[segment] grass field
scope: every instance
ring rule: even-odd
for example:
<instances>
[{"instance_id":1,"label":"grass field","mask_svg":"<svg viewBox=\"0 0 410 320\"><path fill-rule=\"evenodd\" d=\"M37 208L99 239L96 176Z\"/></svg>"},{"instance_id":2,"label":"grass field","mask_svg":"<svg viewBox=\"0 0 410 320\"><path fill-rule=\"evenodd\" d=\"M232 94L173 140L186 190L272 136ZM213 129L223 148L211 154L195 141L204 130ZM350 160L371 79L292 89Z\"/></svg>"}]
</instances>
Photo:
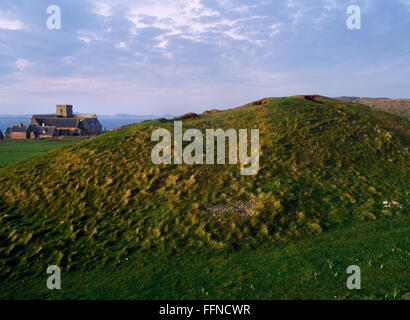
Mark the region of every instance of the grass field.
<instances>
[{"instance_id":1,"label":"grass field","mask_svg":"<svg viewBox=\"0 0 410 320\"><path fill-rule=\"evenodd\" d=\"M70 144L81 141L80 139L68 139L64 140L50 139L48 140L0 140L0 167L3 167L24 159L31 157L40 153L48 151L57 148L61 146Z\"/></svg>"},{"instance_id":2,"label":"grass field","mask_svg":"<svg viewBox=\"0 0 410 320\"><path fill-rule=\"evenodd\" d=\"M210 251L204 250L165 257L148 253L124 257L116 267L99 266L92 269L69 271L62 269L62 290L49 291L46 287L47 274L33 276L23 279L10 279L2 283L0 291L0 299L410 299L410 277L409 246L410 220L405 216L397 215L392 217L348 227L336 229L311 238L282 245L265 245L253 250L222 250ZM347 275L346 270L349 265L358 265L361 269L361 290L349 290L346 286Z\"/></svg>"}]
</instances>

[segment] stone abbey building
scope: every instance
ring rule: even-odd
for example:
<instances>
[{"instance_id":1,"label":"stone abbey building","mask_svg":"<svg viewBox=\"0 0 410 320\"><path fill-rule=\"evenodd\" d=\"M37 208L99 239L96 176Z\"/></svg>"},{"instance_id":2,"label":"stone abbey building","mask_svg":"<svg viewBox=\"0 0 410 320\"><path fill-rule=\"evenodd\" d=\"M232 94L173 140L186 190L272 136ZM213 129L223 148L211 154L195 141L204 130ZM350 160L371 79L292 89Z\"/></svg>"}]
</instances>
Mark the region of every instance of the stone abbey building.
<instances>
[{"instance_id":1,"label":"stone abbey building","mask_svg":"<svg viewBox=\"0 0 410 320\"><path fill-rule=\"evenodd\" d=\"M29 125L20 124L7 128L6 135L6 139L27 139L48 138L70 136L92 136L102 134L102 125L98 120L96 115L91 115L73 114L73 105L56 105L56 114L48 114L44 115L38 114L33 115Z\"/></svg>"}]
</instances>

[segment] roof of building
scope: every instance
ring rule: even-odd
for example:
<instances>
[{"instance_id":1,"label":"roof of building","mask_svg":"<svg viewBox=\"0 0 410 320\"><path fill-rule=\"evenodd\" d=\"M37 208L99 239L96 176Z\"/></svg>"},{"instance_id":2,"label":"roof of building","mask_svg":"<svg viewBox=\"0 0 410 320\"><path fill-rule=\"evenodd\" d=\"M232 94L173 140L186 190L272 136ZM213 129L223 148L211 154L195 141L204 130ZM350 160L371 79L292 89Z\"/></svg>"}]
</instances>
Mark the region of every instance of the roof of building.
<instances>
[{"instance_id":1,"label":"roof of building","mask_svg":"<svg viewBox=\"0 0 410 320\"><path fill-rule=\"evenodd\" d=\"M40 119L59 118L65 118L63 117L55 114L33 114L32 118ZM75 114L71 117L64 117L66 118L84 119L91 118L97 118L97 115L93 114Z\"/></svg>"},{"instance_id":2,"label":"roof of building","mask_svg":"<svg viewBox=\"0 0 410 320\"><path fill-rule=\"evenodd\" d=\"M99 122L97 118L86 118L82 119L83 122L90 127L102 127L101 123Z\"/></svg>"},{"instance_id":3,"label":"roof of building","mask_svg":"<svg viewBox=\"0 0 410 320\"><path fill-rule=\"evenodd\" d=\"M11 131L10 131L11 133L16 132L27 132L27 131L29 127L27 125L23 125L22 124L18 125L14 125L11 127Z\"/></svg>"},{"instance_id":4,"label":"roof of building","mask_svg":"<svg viewBox=\"0 0 410 320\"><path fill-rule=\"evenodd\" d=\"M97 119L97 115L93 114L74 114L74 118L85 119Z\"/></svg>"},{"instance_id":5,"label":"roof of building","mask_svg":"<svg viewBox=\"0 0 410 320\"><path fill-rule=\"evenodd\" d=\"M55 114L33 114L32 118L38 118L42 119L51 118L55 118L59 117Z\"/></svg>"},{"instance_id":6,"label":"roof of building","mask_svg":"<svg viewBox=\"0 0 410 320\"><path fill-rule=\"evenodd\" d=\"M31 131L35 133L36 137L37 136L45 135L50 136L54 135L56 128L55 126L31 126Z\"/></svg>"},{"instance_id":7,"label":"roof of building","mask_svg":"<svg viewBox=\"0 0 410 320\"><path fill-rule=\"evenodd\" d=\"M55 117L53 118L35 118L38 124L41 126L41 125L59 127L67 127L78 128L80 120L75 118L61 118Z\"/></svg>"}]
</instances>

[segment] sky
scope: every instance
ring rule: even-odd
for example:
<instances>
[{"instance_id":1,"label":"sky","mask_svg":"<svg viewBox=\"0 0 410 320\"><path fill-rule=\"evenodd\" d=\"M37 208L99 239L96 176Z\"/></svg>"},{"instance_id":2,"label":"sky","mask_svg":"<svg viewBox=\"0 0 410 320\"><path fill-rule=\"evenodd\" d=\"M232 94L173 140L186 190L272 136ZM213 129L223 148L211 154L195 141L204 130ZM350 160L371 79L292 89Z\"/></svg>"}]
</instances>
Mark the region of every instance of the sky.
<instances>
[{"instance_id":1,"label":"sky","mask_svg":"<svg viewBox=\"0 0 410 320\"><path fill-rule=\"evenodd\" d=\"M357 96L410 98L410 0L177 0L0 0L0 114L53 113L56 104L74 104L74 111L101 114L129 113L134 114L177 114L235 107L264 97L285 96L300 94L321 94L327 96ZM361 30L350 30L346 24L349 15L346 10L352 4L361 8ZM61 29L50 30L47 26L49 5L57 5L61 10Z\"/></svg>"}]
</instances>

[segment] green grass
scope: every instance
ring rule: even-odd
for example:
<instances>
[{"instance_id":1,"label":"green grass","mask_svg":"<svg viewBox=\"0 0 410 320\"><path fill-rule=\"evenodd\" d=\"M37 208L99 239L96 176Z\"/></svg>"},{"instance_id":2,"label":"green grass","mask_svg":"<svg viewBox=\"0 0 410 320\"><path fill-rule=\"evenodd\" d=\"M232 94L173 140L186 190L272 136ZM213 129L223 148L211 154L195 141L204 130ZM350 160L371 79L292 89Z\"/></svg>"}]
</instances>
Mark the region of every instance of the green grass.
<instances>
[{"instance_id":1,"label":"green grass","mask_svg":"<svg viewBox=\"0 0 410 320\"><path fill-rule=\"evenodd\" d=\"M197 128L203 132L208 128L258 128L260 132L260 170L256 176L240 176L239 165L183 165L157 166L151 162L151 151L156 143L151 141L151 133L158 128L172 129L173 122L156 120L123 127L90 140L67 146L20 161L0 170L0 281L5 283L33 279L43 275L46 266L57 264L80 282L88 278L97 267L101 268L101 281L109 277L109 271L123 266L124 258L147 259L146 272L134 270L135 277L160 281L169 260L176 264L172 279L177 279L178 259L195 271L213 257L222 263L225 252L232 252L232 257L253 257L251 268L263 263L252 252L260 252L261 259L271 251L286 260L287 244L309 240L321 235L325 238L333 230L345 230L372 221L387 221L400 214L403 221L397 224L398 229L408 218L410 179L409 147L410 143L410 122L406 119L361 105L319 97L314 102L298 96L287 98L271 98L212 115L202 115L195 119L184 120L184 129ZM210 215L207 208L252 203L251 216L242 216L232 211L221 212L219 216ZM293 289L288 281L289 297L327 296L318 289L314 292ZM382 200L397 200L403 205L402 209L383 209ZM310 262L306 262L306 268L300 267L299 277L309 279ZM146 297L152 294L146 285L136 296ZM164 285L162 298L178 290ZM386 232L393 236L396 226L386 224ZM396 234L400 244L407 239L403 231ZM332 243L324 243L332 254L340 249L331 247ZM273 297L266 288L259 297ZM193 291L175 297L196 297ZM403 261L398 261L394 268L402 270ZM381 280L375 282L377 287L384 291ZM215 280L215 287L222 285L222 278ZM231 265L220 271L228 275ZM193 254L191 250L202 250L202 255ZM158 269L150 269L158 259ZM222 293L207 291L215 297ZM231 296L240 297L232 288ZM110 292L116 292L117 285L113 285ZM295 249L295 257L303 253ZM371 239L369 246L377 248ZM265 266L274 270L277 265ZM157 258L143 258L149 254ZM287 265L292 270L293 262Z\"/></svg>"},{"instance_id":2,"label":"green grass","mask_svg":"<svg viewBox=\"0 0 410 320\"><path fill-rule=\"evenodd\" d=\"M48 151L57 148L61 146L70 144L79 141L75 140L64 140L48 139L46 140L0 140L0 167L4 167L11 164L24 159L32 157L40 153Z\"/></svg>"},{"instance_id":3,"label":"green grass","mask_svg":"<svg viewBox=\"0 0 410 320\"><path fill-rule=\"evenodd\" d=\"M133 255L123 259L117 267L97 266L94 270L62 271L62 290L49 291L45 284L48 275L44 271L43 275L17 280L3 282L0 291L0 299L398 299L409 298L410 286L409 237L410 229L409 218L402 216L395 216L388 219L365 223L352 227L341 228L301 241L296 241L283 245L264 245L254 250L223 250L213 251L201 250L184 254L164 257L153 254ZM346 270L349 265L358 265L361 269L361 290L348 290L346 286L347 275Z\"/></svg>"}]
</instances>

